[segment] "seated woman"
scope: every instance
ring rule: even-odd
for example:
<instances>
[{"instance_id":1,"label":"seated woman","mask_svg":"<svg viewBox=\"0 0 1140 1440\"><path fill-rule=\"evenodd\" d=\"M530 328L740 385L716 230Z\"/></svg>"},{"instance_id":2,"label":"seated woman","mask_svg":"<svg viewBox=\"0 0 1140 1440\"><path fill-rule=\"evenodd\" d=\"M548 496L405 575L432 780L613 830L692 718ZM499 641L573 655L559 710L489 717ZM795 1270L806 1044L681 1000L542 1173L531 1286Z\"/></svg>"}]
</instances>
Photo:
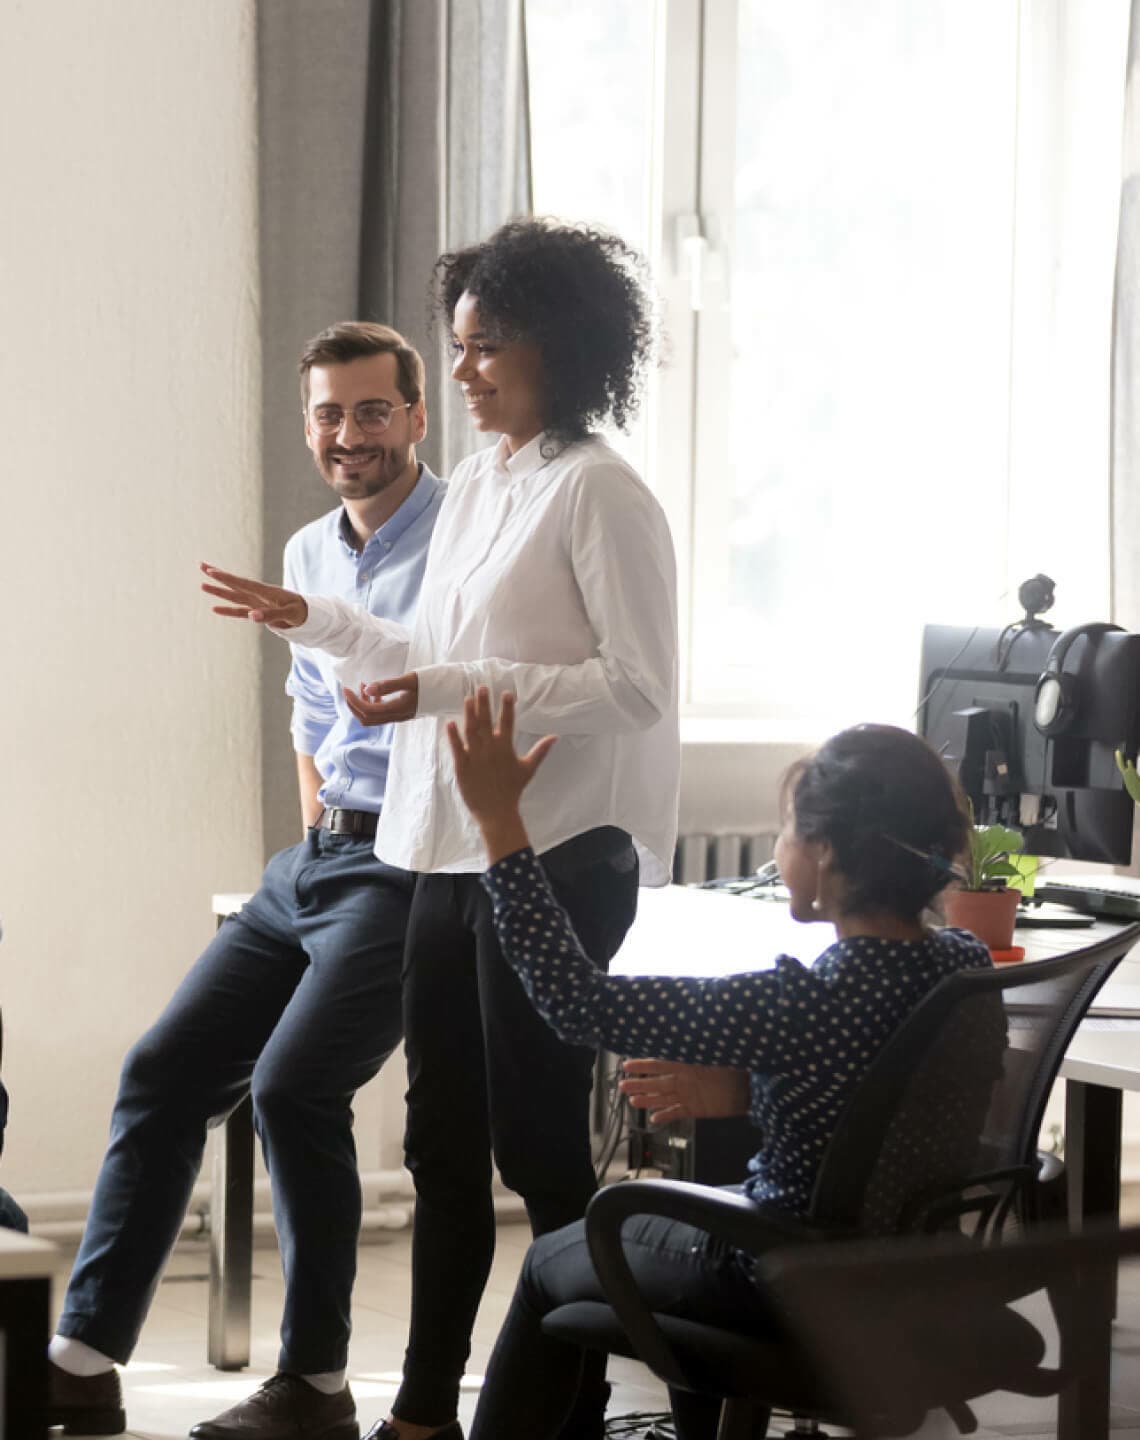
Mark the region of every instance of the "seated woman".
<instances>
[{"instance_id":1,"label":"seated woman","mask_svg":"<svg viewBox=\"0 0 1140 1440\"><path fill-rule=\"evenodd\" d=\"M967 840L967 817L957 788L934 751L912 734L889 726L863 725L841 732L792 770L785 784L782 827L775 854L796 920L833 922L839 939L810 967L781 955L772 969L712 979L608 976L590 964L534 857L519 812L519 798L556 740L548 736L520 757L513 747L513 696L504 695L497 726L485 688L465 704L464 729L447 727L460 792L481 830L490 866L485 877L501 947L537 1009L564 1039L623 1052L749 1071L752 1119L763 1134L743 1191L773 1216L773 1244L781 1242L779 1217L805 1215L819 1163L845 1103L884 1044L916 1005L947 974L990 966L988 949L966 931L926 929L921 915L950 880ZM574 1397L581 1363L580 1349L542 1334L542 1315L567 1302L602 1298L579 1221L533 1242L488 1370L470 1440L537 1440L556 1435ZM623 1243L640 1290L652 1307L679 1316L763 1334L768 1316L748 1256L687 1225L647 1216L624 1231Z\"/></svg>"}]
</instances>

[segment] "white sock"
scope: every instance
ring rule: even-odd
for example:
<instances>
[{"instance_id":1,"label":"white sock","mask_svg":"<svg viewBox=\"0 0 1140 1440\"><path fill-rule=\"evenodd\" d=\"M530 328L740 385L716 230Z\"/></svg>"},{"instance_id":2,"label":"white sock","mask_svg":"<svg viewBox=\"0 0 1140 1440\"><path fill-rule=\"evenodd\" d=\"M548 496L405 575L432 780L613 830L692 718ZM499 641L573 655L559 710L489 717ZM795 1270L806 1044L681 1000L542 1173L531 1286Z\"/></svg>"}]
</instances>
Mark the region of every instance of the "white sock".
<instances>
[{"instance_id":1,"label":"white sock","mask_svg":"<svg viewBox=\"0 0 1140 1440\"><path fill-rule=\"evenodd\" d=\"M347 1371L343 1369L335 1372L324 1372L313 1374L305 1374L300 1377L321 1393L327 1395L337 1394L345 1388Z\"/></svg>"},{"instance_id":2,"label":"white sock","mask_svg":"<svg viewBox=\"0 0 1140 1440\"><path fill-rule=\"evenodd\" d=\"M49 1359L59 1368L74 1376L89 1377L109 1372L114 1369L114 1363L110 1358L79 1340L57 1334L51 1339L48 1349Z\"/></svg>"}]
</instances>

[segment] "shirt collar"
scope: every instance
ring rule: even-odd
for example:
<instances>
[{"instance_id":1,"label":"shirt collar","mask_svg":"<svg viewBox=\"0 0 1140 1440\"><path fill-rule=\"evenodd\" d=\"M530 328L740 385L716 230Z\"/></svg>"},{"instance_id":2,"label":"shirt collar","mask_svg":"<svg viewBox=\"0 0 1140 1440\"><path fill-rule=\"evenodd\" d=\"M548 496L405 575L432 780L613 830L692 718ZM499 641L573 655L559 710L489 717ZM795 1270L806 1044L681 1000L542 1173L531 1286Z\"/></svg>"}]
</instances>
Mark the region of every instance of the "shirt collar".
<instances>
[{"instance_id":1,"label":"shirt collar","mask_svg":"<svg viewBox=\"0 0 1140 1440\"><path fill-rule=\"evenodd\" d=\"M513 455L510 451L506 437L502 436L495 448L494 461L496 472L513 481L526 479L545 466L551 457L543 453L543 447L552 444L545 432L541 432Z\"/></svg>"},{"instance_id":2,"label":"shirt collar","mask_svg":"<svg viewBox=\"0 0 1140 1440\"><path fill-rule=\"evenodd\" d=\"M357 557L374 542L393 544L408 530L429 506L442 483L422 461L419 465L419 475L415 486L393 515L376 530L362 548L358 549L355 543L356 538L347 513L343 506L338 515L338 533L343 544Z\"/></svg>"},{"instance_id":3,"label":"shirt collar","mask_svg":"<svg viewBox=\"0 0 1140 1440\"><path fill-rule=\"evenodd\" d=\"M346 510L343 506L336 514L336 531L343 547L355 557L362 553L363 546L359 544Z\"/></svg>"}]
</instances>

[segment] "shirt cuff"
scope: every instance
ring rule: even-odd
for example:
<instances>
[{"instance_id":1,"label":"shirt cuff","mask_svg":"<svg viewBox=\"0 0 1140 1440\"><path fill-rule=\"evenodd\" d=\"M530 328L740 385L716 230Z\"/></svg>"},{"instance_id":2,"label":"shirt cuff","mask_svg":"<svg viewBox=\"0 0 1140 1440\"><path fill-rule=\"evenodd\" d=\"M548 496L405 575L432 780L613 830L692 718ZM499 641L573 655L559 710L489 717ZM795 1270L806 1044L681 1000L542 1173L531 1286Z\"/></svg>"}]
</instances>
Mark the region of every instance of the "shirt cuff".
<instances>
[{"instance_id":1,"label":"shirt cuff","mask_svg":"<svg viewBox=\"0 0 1140 1440\"><path fill-rule=\"evenodd\" d=\"M489 867L482 877L482 883L495 905L511 903L519 898L519 892L531 891L536 884L541 885L545 883L545 876L532 847L528 846L502 858Z\"/></svg>"},{"instance_id":2,"label":"shirt cuff","mask_svg":"<svg viewBox=\"0 0 1140 1440\"><path fill-rule=\"evenodd\" d=\"M322 642L336 629L339 618L336 607L327 597L315 596L305 596L308 613L306 621L301 625L288 628L266 627L275 634L291 642L319 650Z\"/></svg>"},{"instance_id":3,"label":"shirt cuff","mask_svg":"<svg viewBox=\"0 0 1140 1440\"><path fill-rule=\"evenodd\" d=\"M417 670L418 682L417 716L440 715L460 716L463 712L464 701L467 694L467 676L465 666L457 663L443 663L421 667Z\"/></svg>"}]
</instances>

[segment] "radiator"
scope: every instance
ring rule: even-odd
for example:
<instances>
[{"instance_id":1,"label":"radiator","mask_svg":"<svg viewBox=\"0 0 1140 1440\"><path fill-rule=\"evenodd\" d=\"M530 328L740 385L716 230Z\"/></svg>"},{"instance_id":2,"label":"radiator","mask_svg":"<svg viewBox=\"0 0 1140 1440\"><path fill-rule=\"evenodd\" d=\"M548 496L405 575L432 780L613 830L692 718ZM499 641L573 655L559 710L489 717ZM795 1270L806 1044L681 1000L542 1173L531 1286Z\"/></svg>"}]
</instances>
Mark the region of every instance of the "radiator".
<instances>
[{"instance_id":1,"label":"radiator","mask_svg":"<svg viewBox=\"0 0 1140 1440\"><path fill-rule=\"evenodd\" d=\"M675 883L692 884L719 878L750 874L772 857L776 836L771 833L739 834L687 833L679 836L673 862L673 879Z\"/></svg>"}]
</instances>

